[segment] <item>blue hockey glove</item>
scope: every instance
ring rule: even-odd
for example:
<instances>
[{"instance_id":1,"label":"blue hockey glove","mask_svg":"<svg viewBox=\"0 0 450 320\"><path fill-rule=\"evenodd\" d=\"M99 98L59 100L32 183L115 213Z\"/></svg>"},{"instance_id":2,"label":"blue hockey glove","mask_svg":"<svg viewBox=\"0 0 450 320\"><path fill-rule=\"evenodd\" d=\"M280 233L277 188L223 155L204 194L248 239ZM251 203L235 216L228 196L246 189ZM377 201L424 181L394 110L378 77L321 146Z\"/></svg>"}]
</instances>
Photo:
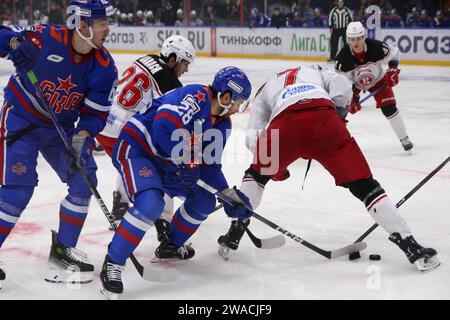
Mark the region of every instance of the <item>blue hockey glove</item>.
<instances>
[{"instance_id":1,"label":"blue hockey glove","mask_svg":"<svg viewBox=\"0 0 450 320\"><path fill-rule=\"evenodd\" d=\"M186 187L191 187L195 185L200 176L200 166L195 164L181 164L177 165L172 163L168 165L168 169L164 177L165 180L172 183L178 183Z\"/></svg>"},{"instance_id":2,"label":"blue hockey glove","mask_svg":"<svg viewBox=\"0 0 450 320\"><path fill-rule=\"evenodd\" d=\"M90 157L95 146L95 140L91 137L83 136L79 134L75 134L72 138L72 147L75 153L75 162L76 166L80 167L84 167L88 161Z\"/></svg>"},{"instance_id":3,"label":"blue hockey glove","mask_svg":"<svg viewBox=\"0 0 450 320\"><path fill-rule=\"evenodd\" d=\"M222 191L223 195L224 194L235 201L232 205L220 199L219 200L223 205L225 213L230 217L234 218L243 219L248 219L251 215L251 211L246 208L252 208L248 197L243 193L235 187L232 189L229 188Z\"/></svg>"},{"instance_id":4,"label":"blue hockey glove","mask_svg":"<svg viewBox=\"0 0 450 320\"><path fill-rule=\"evenodd\" d=\"M41 41L39 37L29 32L20 32L19 37L11 39L10 44L11 49L12 49L9 53L9 57L12 61L18 73L24 73L32 69L36 63L38 59L41 48Z\"/></svg>"}]
</instances>

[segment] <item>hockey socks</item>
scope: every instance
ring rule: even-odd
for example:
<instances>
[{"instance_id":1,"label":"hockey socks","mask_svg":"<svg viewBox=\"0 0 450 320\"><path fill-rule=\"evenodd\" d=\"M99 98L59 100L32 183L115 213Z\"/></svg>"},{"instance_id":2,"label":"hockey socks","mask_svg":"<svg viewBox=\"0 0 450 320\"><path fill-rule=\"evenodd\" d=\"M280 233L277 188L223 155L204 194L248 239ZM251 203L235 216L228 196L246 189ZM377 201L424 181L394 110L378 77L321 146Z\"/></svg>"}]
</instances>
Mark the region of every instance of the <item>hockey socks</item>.
<instances>
[{"instance_id":1,"label":"hockey socks","mask_svg":"<svg viewBox=\"0 0 450 320\"><path fill-rule=\"evenodd\" d=\"M399 233L403 239L411 235L411 232L404 218L400 216L393 202L389 199L385 193L382 193L374 199L367 205L367 209L371 215L374 220L390 235L394 233Z\"/></svg>"},{"instance_id":2,"label":"hockey socks","mask_svg":"<svg viewBox=\"0 0 450 320\"><path fill-rule=\"evenodd\" d=\"M178 247L182 246L196 231L202 222L207 218L208 214L203 214L195 210L185 203L183 203L178 209L174 215L171 222L170 229L169 237L171 243Z\"/></svg>"},{"instance_id":3,"label":"hockey socks","mask_svg":"<svg viewBox=\"0 0 450 320\"><path fill-rule=\"evenodd\" d=\"M153 225L155 220L160 216L164 206L163 195L161 191L156 189L148 189L134 195L134 206L128 210L122 219L118 228L117 229L109 246L108 255L115 264L124 265L127 259L139 244L142 239L149 228Z\"/></svg>"},{"instance_id":4,"label":"hockey socks","mask_svg":"<svg viewBox=\"0 0 450 320\"><path fill-rule=\"evenodd\" d=\"M389 116L386 116L393 130L397 136L399 140L401 140L408 136L407 135L406 128L402 117L397 108L396 112Z\"/></svg>"},{"instance_id":5,"label":"hockey socks","mask_svg":"<svg viewBox=\"0 0 450 320\"><path fill-rule=\"evenodd\" d=\"M69 195L61 202L60 209L60 220L57 241L66 247L76 247L77 242L85 221L88 211L90 200L89 198L83 198L73 197Z\"/></svg>"}]
</instances>

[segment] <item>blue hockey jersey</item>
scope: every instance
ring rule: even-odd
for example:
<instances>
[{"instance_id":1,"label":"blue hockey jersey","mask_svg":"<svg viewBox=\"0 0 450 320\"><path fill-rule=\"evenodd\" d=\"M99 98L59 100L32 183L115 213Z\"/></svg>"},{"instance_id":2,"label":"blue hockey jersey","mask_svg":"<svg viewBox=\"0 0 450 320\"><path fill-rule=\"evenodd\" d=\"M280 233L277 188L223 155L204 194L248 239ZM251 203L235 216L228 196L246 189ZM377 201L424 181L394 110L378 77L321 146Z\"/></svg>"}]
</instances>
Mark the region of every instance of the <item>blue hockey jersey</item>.
<instances>
[{"instance_id":1,"label":"blue hockey jersey","mask_svg":"<svg viewBox=\"0 0 450 320\"><path fill-rule=\"evenodd\" d=\"M42 44L38 60L33 70L37 77L39 85L60 123L64 125L73 124L78 120L77 130L87 130L93 137L103 129L111 105L117 82L117 70L113 59L109 53L104 47L84 55L76 53L72 47L72 40L73 32L64 26L46 24L24 29L19 27L0 25L0 56L7 57L9 50L9 40L23 31L31 32L39 39ZM52 125L50 118L43 106L39 105L33 87L26 76L14 74L10 78L4 90L5 101L10 103L17 108L21 108L24 118L36 125Z\"/></svg>"},{"instance_id":2,"label":"blue hockey jersey","mask_svg":"<svg viewBox=\"0 0 450 320\"><path fill-rule=\"evenodd\" d=\"M220 160L231 128L231 122L229 117L215 117L211 115L211 100L212 94L208 86L195 84L175 89L165 95L153 100L144 113L137 114L124 126L119 137L135 147L142 148L163 172L168 161L175 162L173 151L185 139L193 149L200 148L201 155L205 156L205 151L212 151L209 157L219 161L211 162L203 157L201 170L206 171L213 181L207 181L220 190L227 189L228 185L221 171L221 164ZM214 148L210 147L214 142Z\"/></svg>"}]
</instances>

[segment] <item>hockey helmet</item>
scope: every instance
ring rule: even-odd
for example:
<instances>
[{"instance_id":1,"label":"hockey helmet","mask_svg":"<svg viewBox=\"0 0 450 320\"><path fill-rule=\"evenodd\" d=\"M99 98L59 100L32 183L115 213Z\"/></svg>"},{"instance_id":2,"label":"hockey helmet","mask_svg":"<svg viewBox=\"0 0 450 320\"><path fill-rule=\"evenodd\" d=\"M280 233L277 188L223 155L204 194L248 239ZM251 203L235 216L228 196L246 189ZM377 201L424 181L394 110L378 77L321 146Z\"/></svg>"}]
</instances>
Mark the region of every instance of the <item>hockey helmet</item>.
<instances>
[{"instance_id":1,"label":"hockey helmet","mask_svg":"<svg viewBox=\"0 0 450 320\"><path fill-rule=\"evenodd\" d=\"M189 40L182 36L178 35L173 35L165 40L162 45L161 52L160 51L161 56L167 58L173 53L176 55L176 62L179 63L183 59L191 63L195 60L195 56L196 52L192 44Z\"/></svg>"},{"instance_id":2,"label":"hockey helmet","mask_svg":"<svg viewBox=\"0 0 450 320\"><path fill-rule=\"evenodd\" d=\"M352 38L364 37L366 36L366 32L365 28L362 23L358 21L353 21L355 22L350 22L346 30L346 33L347 39Z\"/></svg>"},{"instance_id":3,"label":"hockey helmet","mask_svg":"<svg viewBox=\"0 0 450 320\"><path fill-rule=\"evenodd\" d=\"M94 20L106 18L114 15L114 10L112 5L106 0L71 0L67 8L67 14L71 15L67 21L67 25L69 29L73 29L78 26L72 22L73 17L71 16L75 15L75 19L79 19L86 22L90 26L92 26Z\"/></svg>"}]
</instances>

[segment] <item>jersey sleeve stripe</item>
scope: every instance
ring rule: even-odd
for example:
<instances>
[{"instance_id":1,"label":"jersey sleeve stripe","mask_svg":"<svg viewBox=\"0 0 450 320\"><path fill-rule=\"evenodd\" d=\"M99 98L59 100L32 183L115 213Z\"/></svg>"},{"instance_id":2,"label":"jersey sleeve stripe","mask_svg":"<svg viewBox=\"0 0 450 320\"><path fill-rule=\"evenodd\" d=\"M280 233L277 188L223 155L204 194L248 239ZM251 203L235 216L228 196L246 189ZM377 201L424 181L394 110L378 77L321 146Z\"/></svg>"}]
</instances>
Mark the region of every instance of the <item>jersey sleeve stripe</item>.
<instances>
[{"instance_id":1,"label":"jersey sleeve stripe","mask_svg":"<svg viewBox=\"0 0 450 320\"><path fill-rule=\"evenodd\" d=\"M23 97L11 81L8 84L8 86L13 92L19 100L23 107L32 114L39 119L49 123L52 121L38 112L31 106L27 103Z\"/></svg>"},{"instance_id":2,"label":"jersey sleeve stripe","mask_svg":"<svg viewBox=\"0 0 450 320\"><path fill-rule=\"evenodd\" d=\"M98 104L87 98L85 98L84 101L85 104L90 107L96 110L104 112L109 112L110 108L110 106L106 106Z\"/></svg>"},{"instance_id":3,"label":"jersey sleeve stripe","mask_svg":"<svg viewBox=\"0 0 450 320\"><path fill-rule=\"evenodd\" d=\"M160 112L155 116L154 121L156 121L161 118L165 118L172 122L173 123L179 128L182 129L183 127L183 126L179 119L174 116L173 115L166 112Z\"/></svg>"},{"instance_id":4,"label":"jersey sleeve stripe","mask_svg":"<svg viewBox=\"0 0 450 320\"><path fill-rule=\"evenodd\" d=\"M100 117L105 121L107 120L108 114L104 112L98 112L89 108L83 107L82 108L81 106L80 111L87 113L93 114Z\"/></svg>"}]
</instances>

